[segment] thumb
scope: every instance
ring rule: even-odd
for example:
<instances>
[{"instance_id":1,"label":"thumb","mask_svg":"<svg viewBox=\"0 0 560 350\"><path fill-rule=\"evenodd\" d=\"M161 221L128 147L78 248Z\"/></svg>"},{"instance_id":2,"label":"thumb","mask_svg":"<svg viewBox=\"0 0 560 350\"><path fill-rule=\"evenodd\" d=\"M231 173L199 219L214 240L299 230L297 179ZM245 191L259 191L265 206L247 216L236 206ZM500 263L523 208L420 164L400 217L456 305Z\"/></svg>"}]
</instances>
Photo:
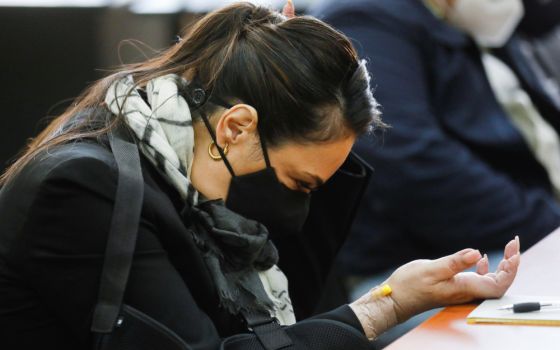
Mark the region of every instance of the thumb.
<instances>
[{"instance_id":1,"label":"thumb","mask_svg":"<svg viewBox=\"0 0 560 350\"><path fill-rule=\"evenodd\" d=\"M471 249L469 248L448 256L443 257L432 261L432 275L437 280L444 280L449 279L461 272L473 266L482 258L481 253L477 250Z\"/></svg>"}]
</instances>

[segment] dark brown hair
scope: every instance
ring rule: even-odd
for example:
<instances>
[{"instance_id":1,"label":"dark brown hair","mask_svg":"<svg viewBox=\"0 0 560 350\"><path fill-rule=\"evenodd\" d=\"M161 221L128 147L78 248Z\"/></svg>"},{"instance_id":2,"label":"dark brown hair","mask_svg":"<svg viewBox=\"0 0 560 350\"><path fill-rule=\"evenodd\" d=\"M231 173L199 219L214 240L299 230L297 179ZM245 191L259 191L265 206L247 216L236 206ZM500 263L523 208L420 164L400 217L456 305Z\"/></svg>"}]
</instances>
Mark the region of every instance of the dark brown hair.
<instances>
[{"instance_id":1,"label":"dark brown hair","mask_svg":"<svg viewBox=\"0 0 560 350\"><path fill-rule=\"evenodd\" d=\"M369 84L369 77L364 62L359 60L356 52L348 38L320 20L307 16L287 18L278 12L248 3L239 3L208 13L189 28L178 43L145 62L127 65L87 88L64 113L56 118L36 137L30 141L19 157L0 178L0 184L7 181L40 152L50 147L85 138L98 138L104 135L120 121L121 117L106 113L93 113L77 118L78 112L103 105L106 92L111 83L130 73L139 86L156 77L172 73L180 75L190 80L196 77L206 90L226 100L238 100L253 106L259 112L259 129L267 144L273 147L285 141L314 142L333 140L345 133L363 134L375 127L383 127ZM211 105L206 105L206 112L211 113Z\"/></svg>"}]
</instances>

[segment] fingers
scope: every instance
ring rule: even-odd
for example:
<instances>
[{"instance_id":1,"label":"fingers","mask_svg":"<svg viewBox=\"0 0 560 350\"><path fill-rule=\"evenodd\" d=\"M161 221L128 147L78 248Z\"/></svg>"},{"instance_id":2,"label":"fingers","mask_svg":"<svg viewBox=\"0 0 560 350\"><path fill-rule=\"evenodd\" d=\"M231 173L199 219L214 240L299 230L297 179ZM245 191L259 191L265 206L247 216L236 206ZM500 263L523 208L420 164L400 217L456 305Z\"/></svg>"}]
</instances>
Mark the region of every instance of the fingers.
<instances>
[{"instance_id":1,"label":"fingers","mask_svg":"<svg viewBox=\"0 0 560 350\"><path fill-rule=\"evenodd\" d=\"M515 239L511 240L506 246L504 250L504 259L508 259L519 252L520 250L520 243L519 238L520 237L516 236Z\"/></svg>"},{"instance_id":2,"label":"fingers","mask_svg":"<svg viewBox=\"0 0 560 350\"><path fill-rule=\"evenodd\" d=\"M486 275L489 271L489 262L488 257L486 254L482 257L479 251L468 248L449 256L434 260L434 269L433 274L436 278L441 279L450 278L460 272L476 264L476 272L480 275ZM500 264L497 271L501 271L504 270L504 264L511 258L520 254L520 241L518 236L517 236L505 246L504 253L504 259Z\"/></svg>"},{"instance_id":3,"label":"fingers","mask_svg":"<svg viewBox=\"0 0 560 350\"><path fill-rule=\"evenodd\" d=\"M514 240L510 241L506 246L504 250L504 258L500 263L495 273L489 273L485 275L494 281L494 284L486 283L486 290L481 290L482 294L478 295L479 298L498 298L504 295L515 279L521 259L520 248L520 241L517 235Z\"/></svg>"},{"instance_id":4,"label":"fingers","mask_svg":"<svg viewBox=\"0 0 560 350\"><path fill-rule=\"evenodd\" d=\"M488 258L487 257L483 258L477 265L477 272L480 274L485 271L484 276L490 278L481 281L479 285L475 285L471 286L475 295L480 298L497 298L503 296L514 280L521 260L520 253L520 244L519 237L517 236L507 244L504 250L504 257L500 263L495 273L488 273L487 265L483 266L488 263L482 261Z\"/></svg>"},{"instance_id":5,"label":"fingers","mask_svg":"<svg viewBox=\"0 0 560 350\"><path fill-rule=\"evenodd\" d=\"M503 271L507 268L509 264L513 264L516 262L518 266L520 259L520 244L519 237L517 236L514 238L516 239L509 241L504 250L504 257L499 264L496 272ZM516 257L513 261L512 257Z\"/></svg>"},{"instance_id":6,"label":"fingers","mask_svg":"<svg viewBox=\"0 0 560 350\"><path fill-rule=\"evenodd\" d=\"M498 266L497 271L496 269L496 274L503 271L508 272L516 272L519 265L520 264L521 256L520 252L518 252L513 255L506 259L506 258L503 259Z\"/></svg>"},{"instance_id":7,"label":"fingers","mask_svg":"<svg viewBox=\"0 0 560 350\"><path fill-rule=\"evenodd\" d=\"M496 272L494 278L496 285L493 295L487 296L486 297L490 297L497 298L502 297L513 282L516 276L520 262L520 255L519 253L503 261L502 268Z\"/></svg>"},{"instance_id":8,"label":"fingers","mask_svg":"<svg viewBox=\"0 0 560 350\"><path fill-rule=\"evenodd\" d=\"M443 280L451 278L458 273L475 265L481 258L481 254L478 250L470 249L466 249L459 252L433 261L433 267L432 276L438 280Z\"/></svg>"},{"instance_id":9,"label":"fingers","mask_svg":"<svg viewBox=\"0 0 560 350\"><path fill-rule=\"evenodd\" d=\"M481 275L486 275L489 271L489 260L487 254L484 254L483 258L478 261L476 265L476 272Z\"/></svg>"},{"instance_id":10,"label":"fingers","mask_svg":"<svg viewBox=\"0 0 560 350\"><path fill-rule=\"evenodd\" d=\"M480 298L484 299L491 298L499 298L503 296L513 282L516 276L520 262L521 257L519 251L514 255L501 261L496 273L488 273L482 276L466 276L462 277L464 284L463 284L472 298Z\"/></svg>"},{"instance_id":11,"label":"fingers","mask_svg":"<svg viewBox=\"0 0 560 350\"><path fill-rule=\"evenodd\" d=\"M515 279L521 258L519 236L504 246L504 258L500 263L495 273L489 273L489 261L487 255L482 256L478 250L466 249L452 255L431 261L429 266L432 285L432 289L436 290L435 294L441 296L442 303L461 303L476 299L498 298L504 295ZM476 272L462 272L462 271L476 265Z\"/></svg>"},{"instance_id":12,"label":"fingers","mask_svg":"<svg viewBox=\"0 0 560 350\"><path fill-rule=\"evenodd\" d=\"M515 255L520 253L520 246L519 237L517 236L512 240L505 246L504 253L504 257L501 261L498 266L497 271L500 271L504 269L504 265L509 259ZM489 262L486 253L483 258L477 264L477 273L484 275L489 273L488 268Z\"/></svg>"}]
</instances>

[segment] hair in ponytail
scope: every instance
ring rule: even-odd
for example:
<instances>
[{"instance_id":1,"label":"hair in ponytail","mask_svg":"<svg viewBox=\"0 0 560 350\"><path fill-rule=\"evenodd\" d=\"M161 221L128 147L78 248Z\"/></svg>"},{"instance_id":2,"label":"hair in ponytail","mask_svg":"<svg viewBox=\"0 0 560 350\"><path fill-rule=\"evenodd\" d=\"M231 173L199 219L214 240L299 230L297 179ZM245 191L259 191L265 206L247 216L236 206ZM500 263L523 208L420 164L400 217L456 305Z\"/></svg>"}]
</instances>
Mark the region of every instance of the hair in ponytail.
<instances>
[{"instance_id":1,"label":"hair in ponytail","mask_svg":"<svg viewBox=\"0 0 560 350\"><path fill-rule=\"evenodd\" d=\"M181 41L146 62L125 65L112 74L94 83L81 94L67 110L55 119L36 137L30 141L20 156L0 178L0 184L6 182L42 150L79 139L101 137L117 124L122 117L97 113L77 118L78 112L102 105L108 88L115 80L131 73L139 87L156 77L172 73L180 75L191 81L195 76L204 88L223 99L251 104L258 111L260 133L271 147L286 141L309 142L325 142L349 133L359 135L372 129L384 127L369 85L369 75L348 38L328 25L312 17L306 16L288 18L276 11L249 3L238 3L214 11L201 18L184 33Z\"/></svg>"}]
</instances>

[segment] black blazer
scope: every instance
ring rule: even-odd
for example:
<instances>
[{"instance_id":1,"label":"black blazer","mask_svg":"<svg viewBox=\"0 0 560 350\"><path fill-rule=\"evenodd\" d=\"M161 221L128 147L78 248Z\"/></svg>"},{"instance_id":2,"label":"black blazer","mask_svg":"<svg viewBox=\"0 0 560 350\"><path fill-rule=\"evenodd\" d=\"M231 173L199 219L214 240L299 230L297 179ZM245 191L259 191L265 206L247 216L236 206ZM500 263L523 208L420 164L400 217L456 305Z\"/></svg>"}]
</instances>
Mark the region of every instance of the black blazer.
<instances>
[{"instance_id":1,"label":"black blazer","mask_svg":"<svg viewBox=\"0 0 560 350\"><path fill-rule=\"evenodd\" d=\"M90 141L79 142L57 147L37 157L12 181L3 187L0 193L0 342L2 349L35 349L40 348L79 349L91 347L91 318L99 286L99 280L112 211L117 179L116 165L107 143ZM136 250L124 302L166 325L195 349L218 349L223 338L245 331L245 327L239 318L229 315L219 307L216 292L198 251L193 244L181 216L183 205L178 194L161 176L148 160L141 156L145 192ZM304 234L277 239L281 260L281 265L288 277L296 314L300 319L311 315L320 297L327 273L348 228L369 170L351 158L326 187L313 196L311 213ZM341 332L365 342L363 331L357 319L347 305L317 317L335 321Z\"/></svg>"}]
</instances>

